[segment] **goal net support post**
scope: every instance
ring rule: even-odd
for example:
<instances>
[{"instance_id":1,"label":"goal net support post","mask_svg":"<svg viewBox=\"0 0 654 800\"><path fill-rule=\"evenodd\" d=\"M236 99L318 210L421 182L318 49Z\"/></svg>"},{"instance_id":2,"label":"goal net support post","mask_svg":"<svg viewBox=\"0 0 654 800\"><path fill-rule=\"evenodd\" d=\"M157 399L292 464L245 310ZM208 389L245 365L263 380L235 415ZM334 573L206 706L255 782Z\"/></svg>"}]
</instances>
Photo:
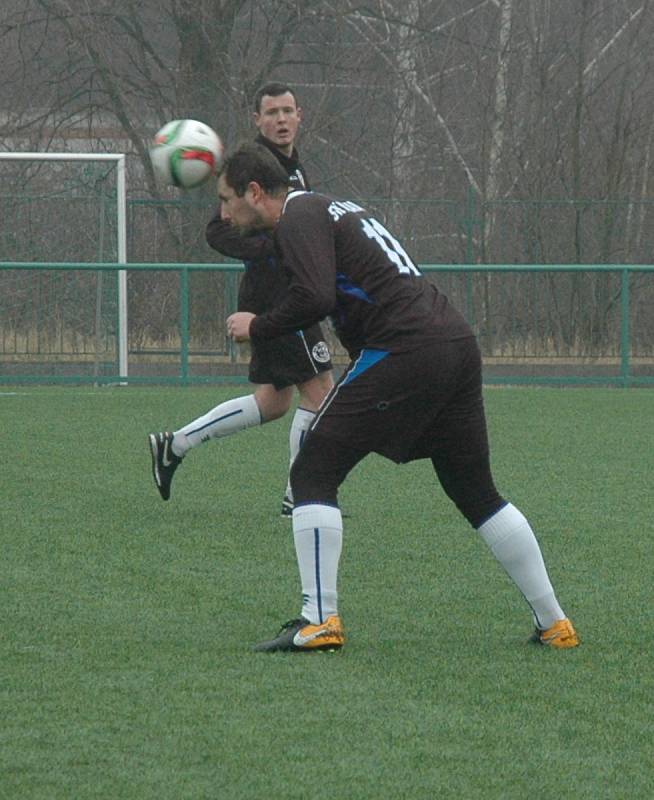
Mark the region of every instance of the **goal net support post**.
<instances>
[{"instance_id":1,"label":"goal net support post","mask_svg":"<svg viewBox=\"0 0 654 800\"><path fill-rule=\"evenodd\" d=\"M116 208L117 242L117 263L127 265L126 204L126 159L124 154L69 153L39 152L0 152L0 160L6 161L95 162L114 162L116 170ZM118 364L120 378L126 380L128 376L128 330L127 307L127 270L118 270L117 300L118 304L117 335Z\"/></svg>"}]
</instances>

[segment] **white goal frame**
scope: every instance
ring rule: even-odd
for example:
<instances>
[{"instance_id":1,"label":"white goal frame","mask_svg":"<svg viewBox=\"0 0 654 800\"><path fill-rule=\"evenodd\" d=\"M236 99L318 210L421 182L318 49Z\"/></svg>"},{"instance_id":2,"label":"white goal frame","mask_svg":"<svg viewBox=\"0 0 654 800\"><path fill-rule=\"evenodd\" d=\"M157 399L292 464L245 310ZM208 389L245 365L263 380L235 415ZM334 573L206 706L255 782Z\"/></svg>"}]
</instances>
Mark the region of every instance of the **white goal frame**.
<instances>
[{"instance_id":1,"label":"white goal frame","mask_svg":"<svg viewBox=\"0 0 654 800\"><path fill-rule=\"evenodd\" d=\"M0 160L43 161L111 161L116 162L117 216L117 263L127 265L126 210L126 159L125 154L65 153L43 152L0 152ZM121 377L127 378L128 372L128 331L127 308L127 275L126 270L118 270L118 339L117 343L119 372Z\"/></svg>"}]
</instances>

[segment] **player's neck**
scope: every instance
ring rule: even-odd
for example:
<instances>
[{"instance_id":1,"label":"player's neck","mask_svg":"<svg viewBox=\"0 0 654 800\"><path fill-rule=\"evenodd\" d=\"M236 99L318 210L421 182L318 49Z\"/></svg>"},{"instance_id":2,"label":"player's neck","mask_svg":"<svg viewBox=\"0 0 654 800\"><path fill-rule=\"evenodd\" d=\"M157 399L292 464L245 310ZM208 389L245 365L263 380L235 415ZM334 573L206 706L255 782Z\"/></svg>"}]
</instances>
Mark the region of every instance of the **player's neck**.
<instances>
[{"instance_id":1,"label":"player's neck","mask_svg":"<svg viewBox=\"0 0 654 800\"><path fill-rule=\"evenodd\" d=\"M294 141L287 144L278 144L265 136L261 132L258 135L259 142L262 143L274 152L277 152L286 158L292 158L295 147L295 143Z\"/></svg>"},{"instance_id":2,"label":"player's neck","mask_svg":"<svg viewBox=\"0 0 654 800\"><path fill-rule=\"evenodd\" d=\"M290 158L292 156L294 145L295 144L291 143L287 145L277 146L279 145L274 145L277 150L283 154L286 158Z\"/></svg>"},{"instance_id":3,"label":"player's neck","mask_svg":"<svg viewBox=\"0 0 654 800\"><path fill-rule=\"evenodd\" d=\"M279 194L266 197L264 208L264 218L267 223L267 227L272 230L276 227L282 215L288 194L292 190L289 188L287 192L283 192Z\"/></svg>"}]
</instances>

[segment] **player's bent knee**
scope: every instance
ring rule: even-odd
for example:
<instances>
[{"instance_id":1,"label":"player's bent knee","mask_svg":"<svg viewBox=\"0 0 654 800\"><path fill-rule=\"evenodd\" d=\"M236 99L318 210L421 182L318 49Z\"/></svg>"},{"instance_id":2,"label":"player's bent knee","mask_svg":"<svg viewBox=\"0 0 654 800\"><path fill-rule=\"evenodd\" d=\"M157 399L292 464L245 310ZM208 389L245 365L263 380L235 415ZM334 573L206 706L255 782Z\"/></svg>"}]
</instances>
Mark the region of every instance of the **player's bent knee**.
<instances>
[{"instance_id":1,"label":"player's bent knee","mask_svg":"<svg viewBox=\"0 0 654 800\"><path fill-rule=\"evenodd\" d=\"M317 375L309 381L297 385L299 396L299 403L302 407L315 412L319 409L324 399L333 386L333 380L331 372L325 372Z\"/></svg>"},{"instance_id":2,"label":"player's bent knee","mask_svg":"<svg viewBox=\"0 0 654 800\"><path fill-rule=\"evenodd\" d=\"M290 479L295 504L314 502L337 504L338 489L351 469L364 457L367 453L352 449L327 437L312 433L306 439L291 468Z\"/></svg>"},{"instance_id":3,"label":"player's bent knee","mask_svg":"<svg viewBox=\"0 0 654 800\"><path fill-rule=\"evenodd\" d=\"M309 446L310 436L305 442L293 463L290 473L290 482L295 504L311 502L337 503L338 487L340 483L337 471L332 463L322 458L319 449Z\"/></svg>"},{"instance_id":4,"label":"player's bent knee","mask_svg":"<svg viewBox=\"0 0 654 800\"><path fill-rule=\"evenodd\" d=\"M468 502L457 503L457 507L475 530L479 528L485 521L489 519L501 508L507 503L496 491L484 497L475 498Z\"/></svg>"},{"instance_id":5,"label":"player's bent knee","mask_svg":"<svg viewBox=\"0 0 654 800\"><path fill-rule=\"evenodd\" d=\"M263 422L269 422L283 417L287 412L291 406L293 397L293 387L288 387L279 391L271 385L262 385L257 388L254 394L261 416Z\"/></svg>"},{"instance_id":6,"label":"player's bent knee","mask_svg":"<svg viewBox=\"0 0 654 800\"><path fill-rule=\"evenodd\" d=\"M446 465L439 463L438 459L432 459L434 466L443 489L472 527L476 529L501 508L506 502L496 489L489 466L488 459L484 457L477 460L459 463L451 462Z\"/></svg>"}]
</instances>

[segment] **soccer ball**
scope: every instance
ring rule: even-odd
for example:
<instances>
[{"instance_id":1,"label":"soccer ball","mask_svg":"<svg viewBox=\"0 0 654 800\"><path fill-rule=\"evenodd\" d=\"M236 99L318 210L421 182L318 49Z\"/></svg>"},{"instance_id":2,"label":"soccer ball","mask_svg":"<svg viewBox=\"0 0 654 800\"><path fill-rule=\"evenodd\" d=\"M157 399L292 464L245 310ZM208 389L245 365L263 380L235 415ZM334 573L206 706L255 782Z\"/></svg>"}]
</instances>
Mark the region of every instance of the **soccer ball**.
<instances>
[{"instance_id":1,"label":"soccer ball","mask_svg":"<svg viewBox=\"0 0 654 800\"><path fill-rule=\"evenodd\" d=\"M158 131L150 148L150 157L157 178L163 183L185 189L190 189L198 187L207 181L221 167L224 150L223 144L214 130L204 123L194 120L187 119L170 121Z\"/></svg>"}]
</instances>

